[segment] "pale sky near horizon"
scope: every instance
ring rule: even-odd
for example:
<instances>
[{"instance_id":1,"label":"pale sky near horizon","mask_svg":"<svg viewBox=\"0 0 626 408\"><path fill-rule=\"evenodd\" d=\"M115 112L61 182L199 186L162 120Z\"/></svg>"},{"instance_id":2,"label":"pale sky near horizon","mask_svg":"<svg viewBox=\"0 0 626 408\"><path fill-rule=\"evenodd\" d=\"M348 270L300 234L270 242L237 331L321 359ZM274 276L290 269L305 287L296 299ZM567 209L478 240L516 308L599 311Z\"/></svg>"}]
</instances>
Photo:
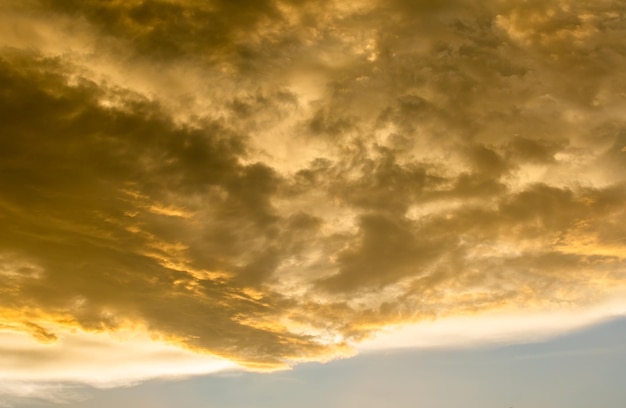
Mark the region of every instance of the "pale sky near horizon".
<instances>
[{"instance_id":1,"label":"pale sky near horizon","mask_svg":"<svg viewBox=\"0 0 626 408\"><path fill-rule=\"evenodd\" d=\"M21 408L52 407L81 408L132 408L136 407L157 408L181 407L190 408L316 408L321 406L329 408L374 408L392 406L396 408L504 408L585 408L589 407L622 408L626 395L623 379L626 374L626 318L622 316L563 335L535 342L477 345L469 347L443 347L423 349L407 348L363 353L353 358L324 363L306 363L291 370L268 374L231 371L189 378L153 380L133 386L98 389L67 383L45 389L48 395L57 398L57 404L44 399L12 396L10 401L13 406Z\"/></svg>"},{"instance_id":2,"label":"pale sky near horizon","mask_svg":"<svg viewBox=\"0 0 626 408\"><path fill-rule=\"evenodd\" d=\"M610 330L597 323L626 315L626 3L621 0L355 0L3 0L0 5L0 407L24 396L63 403L67 383L92 392L88 405L133 389L139 393L167 377L200 376L180 384L200 384L234 371L262 383L283 374L292 379L320 363L318 376L342 376L349 364L384 367L385 351L403 349L388 362L404 373L403 355L448 359L435 351L443 347L460 357L471 346L497 360L500 346L519 344L554 344L580 330ZM463 368L454 365L436 381L444 388ZM588 357L600 367L611 359ZM242 380L242 397L254 391ZM548 372L556 361L539 359Z\"/></svg>"}]
</instances>

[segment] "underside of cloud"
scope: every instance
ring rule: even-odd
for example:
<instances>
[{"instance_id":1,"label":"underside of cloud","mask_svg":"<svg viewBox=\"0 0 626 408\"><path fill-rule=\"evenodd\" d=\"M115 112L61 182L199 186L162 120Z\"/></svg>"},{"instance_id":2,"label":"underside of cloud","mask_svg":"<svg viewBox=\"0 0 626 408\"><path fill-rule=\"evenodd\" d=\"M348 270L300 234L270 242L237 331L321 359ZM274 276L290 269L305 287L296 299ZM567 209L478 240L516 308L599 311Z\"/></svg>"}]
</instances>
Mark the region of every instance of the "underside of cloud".
<instances>
[{"instance_id":1,"label":"underside of cloud","mask_svg":"<svg viewBox=\"0 0 626 408\"><path fill-rule=\"evenodd\" d=\"M598 305L626 284L626 94L626 27L623 2L529 1L386 1L341 2L152 0L148 1L34 1L4 3L0 23L0 330L28 334L46 348L68 343L68 332L110 336L138 327L158 341L253 369L273 370L301 361L320 361L353 354L352 346L387 326L501 310L555 310ZM1 368L9 377L8 361Z\"/></svg>"}]
</instances>

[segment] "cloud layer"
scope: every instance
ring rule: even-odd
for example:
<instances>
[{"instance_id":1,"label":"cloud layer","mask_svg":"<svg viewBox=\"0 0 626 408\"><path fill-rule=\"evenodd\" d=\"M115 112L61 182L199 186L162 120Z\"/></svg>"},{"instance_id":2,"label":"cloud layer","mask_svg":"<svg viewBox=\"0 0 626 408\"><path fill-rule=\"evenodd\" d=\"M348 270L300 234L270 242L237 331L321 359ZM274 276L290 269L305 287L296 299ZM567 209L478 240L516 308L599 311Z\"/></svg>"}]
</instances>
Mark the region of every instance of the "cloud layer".
<instances>
[{"instance_id":1,"label":"cloud layer","mask_svg":"<svg viewBox=\"0 0 626 408\"><path fill-rule=\"evenodd\" d=\"M626 221L626 87L623 6L620 1L487 1L480 5L464 1L311 2L289 1L244 2L177 0L123 1L34 1L3 4L0 61L0 325L7 331L26 333L53 348L70 330L106 336L132 328L185 349L222 358L252 369L277 369L299 361L323 360L352 354L352 346L389 325L499 310L520 311L588 307L601 303L626 283Z\"/></svg>"}]
</instances>

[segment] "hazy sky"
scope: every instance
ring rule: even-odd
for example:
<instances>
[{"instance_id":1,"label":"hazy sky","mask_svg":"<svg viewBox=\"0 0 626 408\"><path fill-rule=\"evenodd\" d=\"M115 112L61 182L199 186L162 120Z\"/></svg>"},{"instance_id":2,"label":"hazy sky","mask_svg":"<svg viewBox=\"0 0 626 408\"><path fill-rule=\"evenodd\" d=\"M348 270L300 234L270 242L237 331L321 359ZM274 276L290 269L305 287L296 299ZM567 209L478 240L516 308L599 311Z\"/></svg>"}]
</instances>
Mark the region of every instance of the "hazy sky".
<instances>
[{"instance_id":1,"label":"hazy sky","mask_svg":"<svg viewBox=\"0 0 626 408\"><path fill-rule=\"evenodd\" d=\"M296 366L292 371L281 371L269 374L229 372L183 380L152 380L133 387L122 387L107 389L93 389L75 384L60 384L39 390L41 394L53 395L68 404L57 408L85 408L136 407L159 408L253 408L257 407L286 408L300 407L305 408L376 408L392 406L396 408L504 408L513 407L526 408L622 408L626 399L626 389L623 385L626 372L626 319L622 318L546 342L504 346L500 345L463 349L400 350L361 354L353 359L337 360L324 364L309 363ZM19 407L38 408L55 406L40 399L13 396L10 401ZM22 392L29 388L22 385Z\"/></svg>"},{"instance_id":2,"label":"hazy sky","mask_svg":"<svg viewBox=\"0 0 626 408\"><path fill-rule=\"evenodd\" d=\"M0 377L0 406L10 406L21 397L40 397L51 403L65 401L66 385L115 388L175 376L239 373L239 392L247 393L247 378L274 378L280 370L325 362L324 375L342 375L348 357L375 370L387 359L352 356L408 347L410 358L388 358L391 365L437 357L435 348L481 347L498 342L541 340L626 313L626 4L621 0L352 0L5 0L0 2ZM455 381L455 365L439 379ZM266 402L244 406L273 406Z\"/></svg>"}]
</instances>

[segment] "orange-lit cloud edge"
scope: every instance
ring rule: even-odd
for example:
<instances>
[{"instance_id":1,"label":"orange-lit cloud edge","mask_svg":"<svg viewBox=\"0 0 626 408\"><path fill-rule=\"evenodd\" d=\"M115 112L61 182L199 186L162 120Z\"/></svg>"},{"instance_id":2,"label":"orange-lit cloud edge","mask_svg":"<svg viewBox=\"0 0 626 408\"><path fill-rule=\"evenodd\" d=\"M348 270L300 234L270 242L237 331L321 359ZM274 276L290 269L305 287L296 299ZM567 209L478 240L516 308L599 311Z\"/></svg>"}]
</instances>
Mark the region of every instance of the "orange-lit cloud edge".
<instances>
[{"instance_id":1,"label":"orange-lit cloud edge","mask_svg":"<svg viewBox=\"0 0 626 408\"><path fill-rule=\"evenodd\" d=\"M119 385L154 377L208 373L226 369L277 370L305 361L323 361L377 348L458 345L550 335L624 313L626 194L625 56L621 40L626 29L617 0L585 5L573 2L392 2L266 1L232 6L228 1L38 1L3 3L0 30L1 137L0 258L0 377L15 385L12 392L29 393L28 382L77 381L97 385Z\"/></svg>"}]
</instances>

